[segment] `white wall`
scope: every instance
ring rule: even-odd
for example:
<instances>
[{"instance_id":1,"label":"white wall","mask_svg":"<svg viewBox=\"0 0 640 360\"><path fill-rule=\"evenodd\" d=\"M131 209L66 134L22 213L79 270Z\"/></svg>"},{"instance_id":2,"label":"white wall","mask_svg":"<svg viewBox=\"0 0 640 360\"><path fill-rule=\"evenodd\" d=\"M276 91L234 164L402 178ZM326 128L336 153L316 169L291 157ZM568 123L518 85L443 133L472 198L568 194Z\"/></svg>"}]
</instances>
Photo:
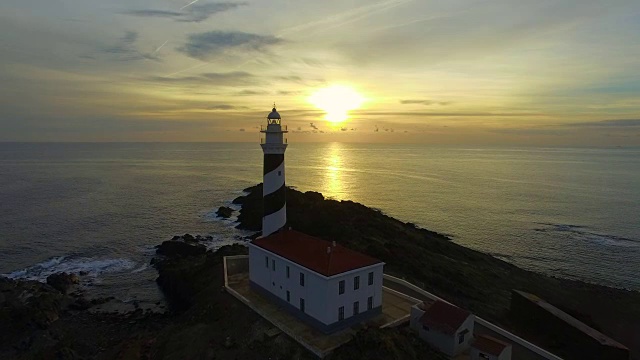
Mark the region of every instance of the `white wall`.
<instances>
[{"instance_id":1,"label":"white wall","mask_svg":"<svg viewBox=\"0 0 640 360\"><path fill-rule=\"evenodd\" d=\"M469 348L473 340L475 317L472 315L467 318L463 324L456 333L454 340L454 355L459 354ZM458 343L458 334L464 330L468 331L465 336L464 342L461 344Z\"/></svg>"},{"instance_id":2,"label":"white wall","mask_svg":"<svg viewBox=\"0 0 640 360\"><path fill-rule=\"evenodd\" d=\"M353 312L353 303L359 301L359 313L367 312L368 298L373 296L373 304L372 308L380 307L382 303L383 263L371 266L337 275L331 277L328 283L327 304L327 313L326 322L333 323L338 321L339 311L339 307L344 306L344 316L345 320L354 315ZM339 294L339 282L345 280L345 290L343 294ZM359 286L359 290L354 290L354 277L360 276ZM374 280L372 285L368 285L368 273L373 272Z\"/></svg>"},{"instance_id":3,"label":"white wall","mask_svg":"<svg viewBox=\"0 0 640 360\"><path fill-rule=\"evenodd\" d=\"M473 339L474 324L475 320L473 315L469 316L453 336L441 332L435 329L431 328L427 331L423 327L419 320L425 312L415 305L411 308L410 321L410 328L417 332L420 338L421 338L440 351L450 356L454 356L462 352L469 347ZM468 331L462 344L458 344L458 334L466 329Z\"/></svg>"},{"instance_id":4,"label":"white wall","mask_svg":"<svg viewBox=\"0 0 640 360\"><path fill-rule=\"evenodd\" d=\"M367 311L368 296L373 296L373 308L382 306L383 263L327 278L277 255L271 253L250 243L249 248L249 259L250 279L286 302L286 292L290 290L290 304L299 309L299 298L305 298L305 313L309 315L326 325L338 322L338 307L345 306L345 320L353 315L353 302L359 301L360 314ZM360 276L360 286L358 290L353 290L353 280L356 276ZM339 294L339 284L340 280L345 280L345 294ZM374 272L374 285L368 285L368 272ZM305 274L305 285L300 287L299 278L300 273ZM290 266L290 278L286 278L286 266ZM269 262L268 267L265 266L265 255ZM272 263L275 259L275 272L272 268Z\"/></svg>"},{"instance_id":5,"label":"white wall","mask_svg":"<svg viewBox=\"0 0 640 360\"><path fill-rule=\"evenodd\" d=\"M290 291L290 299L289 303L296 308L300 308L300 300L302 297L305 301L305 313L326 324L326 303L324 299L327 289L327 281L316 274L290 261L266 251L259 247L250 244L249 248L250 266L250 279L254 282L286 302L287 301L286 292ZM303 273L305 277L305 285L300 287L300 273ZM286 268L287 264L290 268L290 277L286 278ZM265 256L268 257L269 267L265 267ZM275 272L272 268L272 261L275 261Z\"/></svg>"},{"instance_id":6,"label":"white wall","mask_svg":"<svg viewBox=\"0 0 640 360\"><path fill-rule=\"evenodd\" d=\"M410 328L415 331L419 333L419 329L422 325L419 321L419 320L425 312L416 305L415 305L411 307L410 320Z\"/></svg>"}]
</instances>

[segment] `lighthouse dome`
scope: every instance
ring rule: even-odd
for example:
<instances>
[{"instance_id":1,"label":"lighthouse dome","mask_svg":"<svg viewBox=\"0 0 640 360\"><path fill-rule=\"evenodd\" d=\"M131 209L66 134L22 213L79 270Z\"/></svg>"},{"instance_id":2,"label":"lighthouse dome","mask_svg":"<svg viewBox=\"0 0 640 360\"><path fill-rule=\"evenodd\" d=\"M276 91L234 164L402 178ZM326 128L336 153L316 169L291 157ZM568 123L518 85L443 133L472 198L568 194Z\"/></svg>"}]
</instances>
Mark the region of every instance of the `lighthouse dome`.
<instances>
[{"instance_id":1,"label":"lighthouse dome","mask_svg":"<svg viewBox=\"0 0 640 360\"><path fill-rule=\"evenodd\" d=\"M281 119L281 117L279 113L277 112L275 107L274 107L267 117L267 119Z\"/></svg>"}]
</instances>

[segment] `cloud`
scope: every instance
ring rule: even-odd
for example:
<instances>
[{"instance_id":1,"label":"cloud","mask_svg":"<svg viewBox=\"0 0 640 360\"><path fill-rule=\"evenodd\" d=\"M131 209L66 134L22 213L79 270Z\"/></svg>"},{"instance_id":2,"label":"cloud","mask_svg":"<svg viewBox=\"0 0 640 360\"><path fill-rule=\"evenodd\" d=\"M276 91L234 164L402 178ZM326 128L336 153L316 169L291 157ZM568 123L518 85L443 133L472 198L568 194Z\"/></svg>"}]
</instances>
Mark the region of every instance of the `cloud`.
<instances>
[{"instance_id":1,"label":"cloud","mask_svg":"<svg viewBox=\"0 0 640 360\"><path fill-rule=\"evenodd\" d=\"M180 22L201 22L216 14L234 9L248 4L243 3L217 2L219 3L194 4L178 11L148 9L138 10L132 10L124 12L123 14L132 16L145 17L168 18Z\"/></svg>"},{"instance_id":2,"label":"cloud","mask_svg":"<svg viewBox=\"0 0 640 360\"><path fill-rule=\"evenodd\" d=\"M235 72L203 73L195 76L173 77L154 76L147 78L148 81L166 83L170 83L182 85L201 85L206 84L210 85L223 86L254 85L258 83L259 81L253 74L241 71L233 71Z\"/></svg>"},{"instance_id":3,"label":"cloud","mask_svg":"<svg viewBox=\"0 0 640 360\"><path fill-rule=\"evenodd\" d=\"M159 61L160 59L155 55L155 51L152 53L143 53L138 50L135 45L139 36L137 31L125 31L125 34L112 45L101 49L102 52L108 55L113 59L119 61L149 60L154 60ZM92 58L88 54L83 58Z\"/></svg>"},{"instance_id":4,"label":"cloud","mask_svg":"<svg viewBox=\"0 0 640 360\"><path fill-rule=\"evenodd\" d=\"M193 58L206 61L231 49L245 51L259 51L264 50L269 47L283 42L282 39L269 35L261 35L236 31L229 32L221 31L211 31L209 32L189 34L187 43L177 49Z\"/></svg>"},{"instance_id":5,"label":"cloud","mask_svg":"<svg viewBox=\"0 0 640 360\"><path fill-rule=\"evenodd\" d=\"M400 100L401 105L402 104L412 104L433 105L439 105L443 106L451 104L451 102L445 102L441 101L425 100L410 99L408 100Z\"/></svg>"},{"instance_id":6,"label":"cloud","mask_svg":"<svg viewBox=\"0 0 640 360\"><path fill-rule=\"evenodd\" d=\"M371 4L369 3L365 5L334 14L309 22L300 25L294 26L281 30L280 34L291 33L300 34L308 36L320 31L325 31L329 29L335 29L343 26L347 24L361 20L380 12L386 12L395 7L413 1L411 0L387 0Z\"/></svg>"},{"instance_id":7,"label":"cloud","mask_svg":"<svg viewBox=\"0 0 640 360\"><path fill-rule=\"evenodd\" d=\"M411 111L369 111L362 110L358 111L354 111L354 113L360 116L402 116L425 117L507 117L530 116L540 116L540 113L510 112L439 112Z\"/></svg>"},{"instance_id":8,"label":"cloud","mask_svg":"<svg viewBox=\"0 0 640 360\"><path fill-rule=\"evenodd\" d=\"M604 120L592 122L586 122L572 123L567 125L574 127L620 127L624 128L633 127L640 127L640 119L614 119L610 120Z\"/></svg>"},{"instance_id":9,"label":"cloud","mask_svg":"<svg viewBox=\"0 0 640 360\"><path fill-rule=\"evenodd\" d=\"M314 129L314 130L318 130L318 128L312 121L310 124L310 127Z\"/></svg>"},{"instance_id":10,"label":"cloud","mask_svg":"<svg viewBox=\"0 0 640 360\"><path fill-rule=\"evenodd\" d=\"M180 12L171 11L155 10L149 9L147 10L132 10L124 12L123 14L134 16L145 17L166 17L164 18L178 17L184 15Z\"/></svg>"},{"instance_id":11,"label":"cloud","mask_svg":"<svg viewBox=\"0 0 640 360\"><path fill-rule=\"evenodd\" d=\"M293 75L289 75L291 76L279 76L275 77L275 79L280 80L295 82L302 82L302 78L299 76Z\"/></svg>"},{"instance_id":12,"label":"cloud","mask_svg":"<svg viewBox=\"0 0 640 360\"><path fill-rule=\"evenodd\" d=\"M243 90L237 93L235 95L244 96L260 95L264 94L264 92L252 90Z\"/></svg>"},{"instance_id":13,"label":"cloud","mask_svg":"<svg viewBox=\"0 0 640 360\"><path fill-rule=\"evenodd\" d=\"M215 104L208 107L206 108L209 110L231 110L242 109L246 109L246 107L242 106L236 106L229 104ZM245 130L240 130L243 131Z\"/></svg>"}]
</instances>

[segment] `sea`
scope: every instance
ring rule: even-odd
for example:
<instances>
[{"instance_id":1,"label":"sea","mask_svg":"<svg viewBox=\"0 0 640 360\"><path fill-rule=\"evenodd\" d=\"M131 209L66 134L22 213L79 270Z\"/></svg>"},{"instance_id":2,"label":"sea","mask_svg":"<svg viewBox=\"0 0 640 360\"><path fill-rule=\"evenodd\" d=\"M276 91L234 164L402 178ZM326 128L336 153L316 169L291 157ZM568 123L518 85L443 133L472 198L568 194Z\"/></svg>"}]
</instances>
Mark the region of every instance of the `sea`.
<instances>
[{"instance_id":1,"label":"sea","mask_svg":"<svg viewBox=\"0 0 640 360\"><path fill-rule=\"evenodd\" d=\"M536 272L620 288L640 290L640 148L576 148L454 147L396 144L302 143L289 145L286 154L287 184L302 191L317 191L332 199L356 201L407 222L449 235L453 241ZM82 289L96 296L115 296L124 303L156 304L162 297L155 284L156 272L150 264L156 245L177 235L188 233L214 237L205 244L211 249L241 241L250 233L235 228L235 219L221 220L214 215L219 206L226 206L246 188L262 181L262 150L256 143L0 143L0 274L12 278L45 281L47 276L58 271L82 273Z\"/></svg>"}]
</instances>

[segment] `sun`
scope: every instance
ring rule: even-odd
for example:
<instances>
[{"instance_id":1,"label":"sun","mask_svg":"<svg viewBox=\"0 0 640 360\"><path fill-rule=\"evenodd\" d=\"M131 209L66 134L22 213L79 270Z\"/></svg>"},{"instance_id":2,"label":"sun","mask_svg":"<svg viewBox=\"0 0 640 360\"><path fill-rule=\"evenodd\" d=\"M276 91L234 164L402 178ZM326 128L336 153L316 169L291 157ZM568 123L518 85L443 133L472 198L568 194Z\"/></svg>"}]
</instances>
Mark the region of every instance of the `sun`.
<instances>
[{"instance_id":1,"label":"sun","mask_svg":"<svg viewBox=\"0 0 640 360\"><path fill-rule=\"evenodd\" d=\"M333 85L318 90L309 97L309 102L326 113L325 119L332 123L340 123L347 120L349 111L359 108L366 99L350 87L342 85Z\"/></svg>"}]
</instances>

